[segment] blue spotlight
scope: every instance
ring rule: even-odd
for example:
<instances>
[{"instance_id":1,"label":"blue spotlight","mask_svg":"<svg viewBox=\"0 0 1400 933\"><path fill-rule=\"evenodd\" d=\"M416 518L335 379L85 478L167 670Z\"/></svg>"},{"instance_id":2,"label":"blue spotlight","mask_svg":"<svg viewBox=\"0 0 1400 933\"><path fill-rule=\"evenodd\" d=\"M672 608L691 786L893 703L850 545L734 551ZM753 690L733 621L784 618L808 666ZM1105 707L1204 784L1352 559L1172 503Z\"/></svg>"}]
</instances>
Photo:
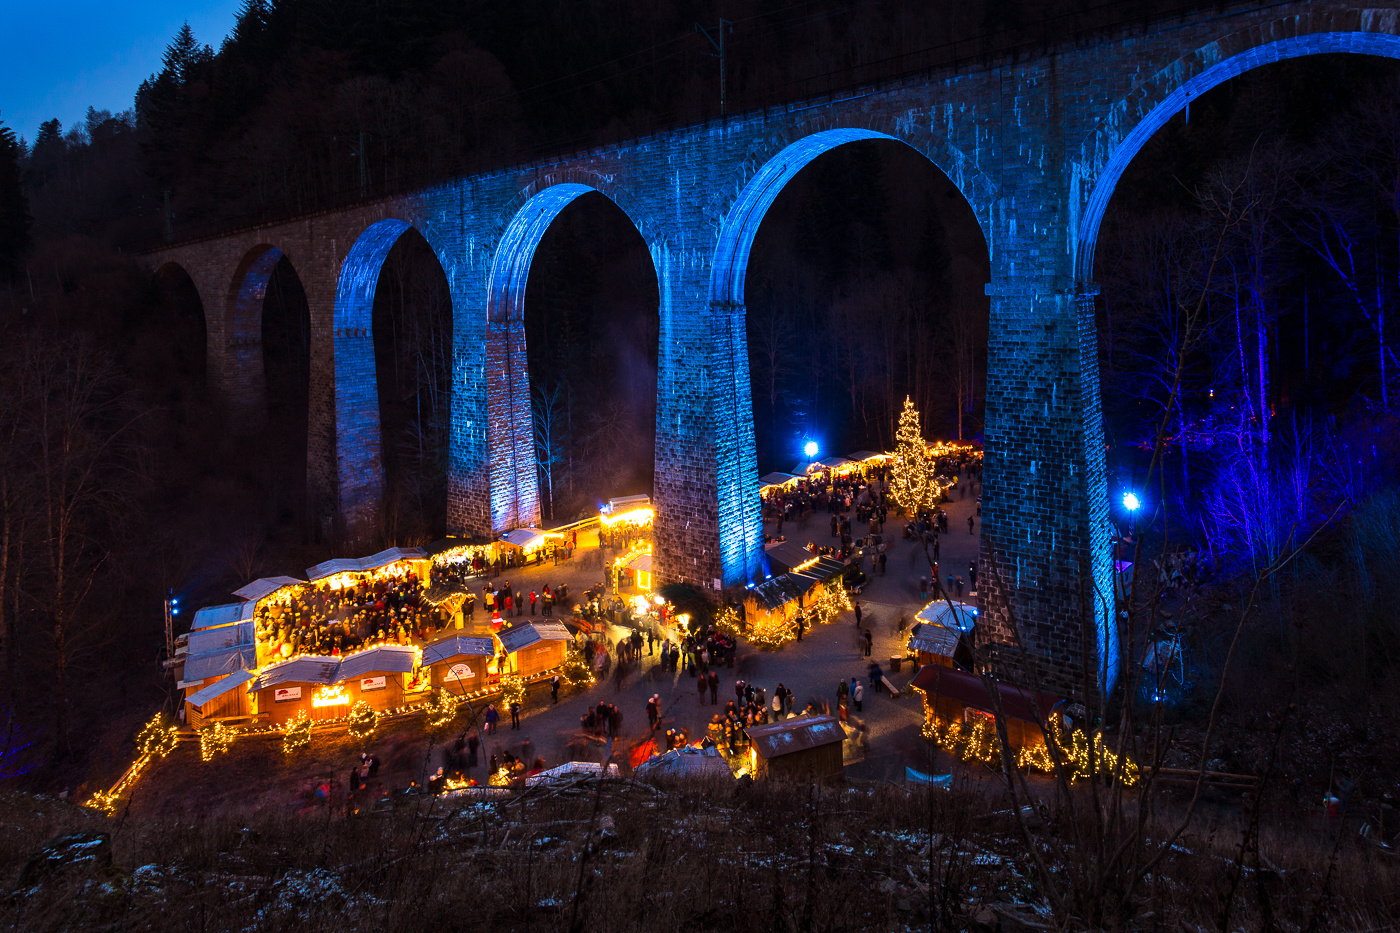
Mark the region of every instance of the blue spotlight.
<instances>
[{"instance_id":1,"label":"blue spotlight","mask_svg":"<svg viewBox=\"0 0 1400 933\"><path fill-rule=\"evenodd\" d=\"M814 441L808 441L804 447L804 453L809 458L814 458L817 454L819 450L819 445Z\"/></svg>"},{"instance_id":2,"label":"blue spotlight","mask_svg":"<svg viewBox=\"0 0 1400 933\"><path fill-rule=\"evenodd\" d=\"M1141 502L1134 492L1128 492L1123 495L1122 502L1125 508L1130 512L1134 512L1140 508Z\"/></svg>"}]
</instances>

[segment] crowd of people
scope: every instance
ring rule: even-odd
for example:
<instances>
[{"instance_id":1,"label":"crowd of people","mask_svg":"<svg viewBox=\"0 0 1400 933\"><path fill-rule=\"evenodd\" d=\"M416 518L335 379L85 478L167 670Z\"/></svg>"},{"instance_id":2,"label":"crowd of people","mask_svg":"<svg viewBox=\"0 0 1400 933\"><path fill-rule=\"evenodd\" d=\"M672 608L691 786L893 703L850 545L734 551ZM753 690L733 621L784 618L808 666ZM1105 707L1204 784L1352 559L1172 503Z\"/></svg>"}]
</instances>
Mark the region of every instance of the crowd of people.
<instances>
[{"instance_id":1,"label":"crowd of people","mask_svg":"<svg viewBox=\"0 0 1400 933\"><path fill-rule=\"evenodd\" d=\"M255 612L258 663L305 654L337 656L381 644L409 644L428 640L450 622L450 612L428 601L416 574L411 571L400 574L364 573L348 585L336 588L326 583L315 583L292 589L283 599L265 601Z\"/></svg>"}]
</instances>

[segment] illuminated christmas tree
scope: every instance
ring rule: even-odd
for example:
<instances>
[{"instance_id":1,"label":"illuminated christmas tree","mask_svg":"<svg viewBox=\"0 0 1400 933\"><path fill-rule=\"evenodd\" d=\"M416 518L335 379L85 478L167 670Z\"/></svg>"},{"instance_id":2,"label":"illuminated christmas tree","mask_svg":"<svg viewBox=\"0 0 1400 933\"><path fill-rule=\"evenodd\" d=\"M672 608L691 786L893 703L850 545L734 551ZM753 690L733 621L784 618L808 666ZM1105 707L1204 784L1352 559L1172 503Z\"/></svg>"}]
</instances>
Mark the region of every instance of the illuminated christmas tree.
<instances>
[{"instance_id":1,"label":"illuminated christmas tree","mask_svg":"<svg viewBox=\"0 0 1400 933\"><path fill-rule=\"evenodd\" d=\"M910 514L933 508L941 496L943 488L937 481L934 463L930 458L922 436L918 412L913 406L910 397L906 398L896 431L896 448L892 456L889 489L892 500Z\"/></svg>"}]
</instances>

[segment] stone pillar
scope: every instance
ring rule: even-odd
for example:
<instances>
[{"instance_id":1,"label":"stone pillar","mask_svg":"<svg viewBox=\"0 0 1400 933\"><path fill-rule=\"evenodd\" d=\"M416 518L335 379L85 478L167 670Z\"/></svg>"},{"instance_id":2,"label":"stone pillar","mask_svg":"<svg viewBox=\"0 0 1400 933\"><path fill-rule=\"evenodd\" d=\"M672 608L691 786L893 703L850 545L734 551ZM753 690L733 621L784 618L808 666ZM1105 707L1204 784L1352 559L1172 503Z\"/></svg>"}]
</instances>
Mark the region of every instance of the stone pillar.
<instances>
[{"instance_id":1,"label":"stone pillar","mask_svg":"<svg viewBox=\"0 0 1400 933\"><path fill-rule=\"evenodd\" d=\"M488 451L488 415L485 317L481 310L484 305L484 272L478 269L475 280L461 271L450 280L454 321L453 334L453 373L450 394L451 422L448 453L447 530L449 534L489 539L492 533L491 490Z\"/></svg>"},{"instance_id":2,"label":"stone pillar","mask_svg":"<svg viewBox=\"0 0 1400 933\"><path fill-rule=\"evenodd\" d=\"M709 300L710 269L691 255L687 262L663 244L652 247L660 294L660 335L654 500L654 559L659 582L681 582L717 596L716 587L737 587L751 581L758 568L762 547L743 306Z\"/></svg>"},{"instance_id":3,"label":"stone pillar","mask_svg":"<svg viewBox=\"0 0 1400 933\"><path fill-rule=\"evenodd\" d=\"M987 286L991 316L986 403L986 448L979 583L984 648L1003 675L1060 695L1087 698L1092 706L1116 682L1117 634L1110 630L1112 595L1111 537L1107 517L1104 456L1097 364L1093 289L1059 287L1027 277L1013 281L999 280Z\"/></svg>"},{"instance_id":4,"label":"stone pillar","mask_svg":"<svg viewBox=\"0 0 1400 933\"><path fill-rule=\"evenodd\" d=\"M539 484L534 450L530 384L524 322L522 316L511 314L502 319L489 321L486 350L490 493L491 530L498 533L526 525L537 525L540 520Z\"/></svg>"}]
</instances>

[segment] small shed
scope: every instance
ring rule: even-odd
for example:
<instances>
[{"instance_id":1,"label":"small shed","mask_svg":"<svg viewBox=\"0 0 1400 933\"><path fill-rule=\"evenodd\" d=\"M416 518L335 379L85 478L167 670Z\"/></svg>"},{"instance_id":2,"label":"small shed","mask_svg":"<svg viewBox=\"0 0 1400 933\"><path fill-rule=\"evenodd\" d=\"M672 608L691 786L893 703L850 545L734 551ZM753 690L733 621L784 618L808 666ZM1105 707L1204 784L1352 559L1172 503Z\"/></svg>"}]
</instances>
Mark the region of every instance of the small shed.
<instances>
[{"instance_id":1,"label":"small shed","mask_svg":"<svg viewBox=\"0 0 1400 933\"><path fill-rule=\"evenodd\" d=\"M561 622L527 622L502 630L498 635L502 647L509 656L513 673L526 677L562 666L568 645L572 640L571 634Z\"/></svg>"},{"instance_id":2,"label":"small shed","mask_svg":"<svg viewBox=\"0 0 1400 933\"><path fill-rule=\"evenodd\" d=\"M1014 751L1028 745L1039 745L1045 742L1041 724L1051 725L1056 706L1061 702L1059 698L1034 693L1003 682L995 682L995 696L980 675L950 667L930 664L920 669L910 684L925 694L926 714L947 721L971 721L978 717L996 717L998 707L1005 718L1008 742Z\"/></svg>"},{"instance_id":3,"label":"small shed","mask_svg":"<svg viewBox=\"0 0 1400 933\"><path fill-rule=\"evenodd\" d=\"M754 777L791 780L825 779L844 776L842 746L846 737L844 729L835 715L797 717L770 724L749 727L748 732L752 744L750 763Z\"/></svg>"},{"instance_id":4,"label":"small shed","mask_svg":"<svg viewBox=\"0 0 1400 933\"><path fill-rule=\"evenodd\" d=\"M971 670L973 660L971 649L962 632L956 629L925 622L914 624L908 643L908 651L914 658L917 665L935 664L947 667L958 667Z\"/></svg>"},{"instance_id":5,"label":"small shed","mask_svg":"<svg viewBox=\"0 0 1400 933\"><path fill-rule=\"evenodd\" d=\"M800 610L804 590L791 574L784 573L747 588L743 596L744 618L747 631L751 633L763 630L772 630L782 626L794 618Z\"/></svg>"},{"instance_id":6,"label":"small shed","mask_svg":"<svg viewBox=\"0 0 1400 933\"><path fill-rule=\"evenodd\" d=\"M433 686L443 688L456 695L473 692L488 684L488 664L495 655L495 646L492 638L455 635L427 646L423 650L422 664L429 669Z\"/></svg>"},{"instance_id":7,"label":"small shed","mask_svg":"<svg viewBox=\"0 0 1400 933\"><path fill-rule=\"evenodd\" d=\"M363 699L379 712L402 706L406 683L406 676L414 670L416 653L414 647L402 645L381 645L343 657L332 683L343 688L350 698L350 705Z\"/></svg>"},{"instance_id":8,"label":"small shed","mask_svg":"<svg viewBox=\"0 0 1400 933\"><path fill-rule=\"evenodd\" d=\"M187 696L185 703L186 723L194 729L199 729L208 723L220 720L244 717L250 714L249 698L245 690L239 689L255 677L251 670L241 670L212 681Z\"/></svg>"},{"instance_id":9,"label":"small shed","mask_svg":"<svg viewBox=\"0 0 1400 933\"><path fill-rule=\"evenodd\" d=\"M253 699L252 709L262 718L278 725L295 718L302 710L313 720L332 719L347 715L350 704L349 694L340 686L332 687L339 669L339 660L326 656L305 655L264 667L248 685L247 692Z\"/></svg>"}]
</instances>

